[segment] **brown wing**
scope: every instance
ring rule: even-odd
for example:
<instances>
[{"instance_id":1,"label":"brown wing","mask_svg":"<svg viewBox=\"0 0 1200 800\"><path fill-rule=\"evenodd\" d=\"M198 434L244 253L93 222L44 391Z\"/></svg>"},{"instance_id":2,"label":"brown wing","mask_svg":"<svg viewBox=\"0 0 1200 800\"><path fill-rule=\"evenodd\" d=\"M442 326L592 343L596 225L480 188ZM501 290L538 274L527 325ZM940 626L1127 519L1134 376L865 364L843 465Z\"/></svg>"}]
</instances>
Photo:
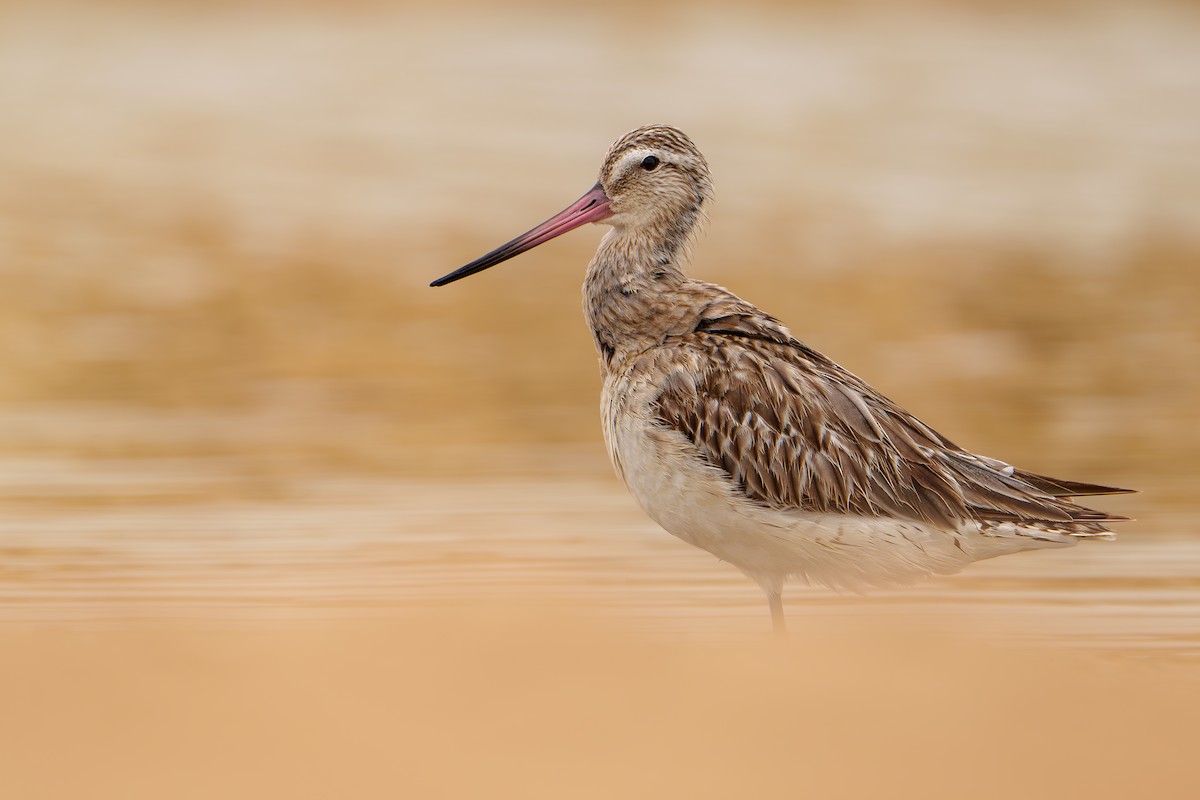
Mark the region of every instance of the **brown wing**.
<instances>
[{"instance_id":1,"label":"brown wing","mask_svg":"<svg viewBox=\"0 0 1200 800\"><path fill-rule=\"evenodd\" d=\"M689 353L691 364L670 372L654 407L659 422L689 439L710 463L726 471L750 498L775 508L897 517L951 527L968 518L988 523L1010 521L1067 530L1100 531L1098 522L1124 519L1070 503L1067 496L1125 491L1047 478L963 451L829 359L791 338L783 327L768 316L742 306L738 312L700 320L693 331L671 343Z\"/></svg>"}]
</instances>

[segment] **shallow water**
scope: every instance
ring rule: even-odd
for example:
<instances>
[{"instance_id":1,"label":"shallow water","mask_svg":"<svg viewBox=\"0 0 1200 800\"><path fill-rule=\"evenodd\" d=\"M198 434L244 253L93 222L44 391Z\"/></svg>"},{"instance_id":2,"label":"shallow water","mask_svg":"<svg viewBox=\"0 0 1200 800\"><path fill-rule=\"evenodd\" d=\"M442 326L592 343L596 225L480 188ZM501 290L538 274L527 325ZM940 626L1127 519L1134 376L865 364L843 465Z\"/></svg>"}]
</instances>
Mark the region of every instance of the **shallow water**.
<instances>
[{"instance_id":1,"label":"shallow water","mask_svg":"<svg viewBox=\"0 0 1200 800\"><path fill-rule=\"evenodd\" d=\"M578 606L670 639L725 641L761 636L767 629L766 607L758 589L735 570L673 539L646 518L614 478L606 477L597 451L548 447L536 451L540 469L526 465L517 476L417 478L399 469L370 471L298 464L270 467L250 453L181 457L31 456L0 461L0 499L9 510L0 526L0 625L188 621L231 625L413 616L441 607L522 598L557 606ZM1021 554L975 565L962 574L901 590L854 596L795 586L787 596L793 627L846 617L966 616L993 625L995 638L1095 649L1200 656L1200 539L1132 529L1113 543L1086 543L1069 550ZM129 412L61 410L37 423L63 433L74 425L95 431L136 419ZM201 422L192 416L160 413L156 428L176 435ZM477 448L471 455L486 464L503 464L510 450ZM252 420L211 417L226 432L255 427ZM1194 525L1194 519L1159 515L1160 524ZM38 430L30 415L19 425L28 433ZM141 424L143 446L152 424Z\"/></svg>"}]
</instances>

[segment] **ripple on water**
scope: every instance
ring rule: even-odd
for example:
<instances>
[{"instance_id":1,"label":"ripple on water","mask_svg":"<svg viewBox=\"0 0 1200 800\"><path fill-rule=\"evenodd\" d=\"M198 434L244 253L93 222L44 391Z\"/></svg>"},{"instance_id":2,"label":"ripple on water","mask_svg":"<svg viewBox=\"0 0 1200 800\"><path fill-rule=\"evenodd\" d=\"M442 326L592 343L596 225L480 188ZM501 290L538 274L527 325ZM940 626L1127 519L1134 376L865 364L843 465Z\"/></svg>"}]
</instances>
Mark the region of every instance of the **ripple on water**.
<instances>
[{"instance_id":1,"label":"ripple on water","mask_svg":"<svg viewBox=\"0 0 1200 800\"><path fill-rule=\"evenodd\" d=\"M225 492L246 466L237 459L74 459L62 455L53 459L25 458L0 461L0 496L20 500L0 523L0 619L6 623L99 622L174 617L222 622L392 616L476 598L519 597L588 605L659 634L685 638L724 639L760 635L767 615L758 589L733 569L669 537L648 520L614 480L533 478L518 480L434 480L346 474L292 475L274 488L275 498L242 499ZM1200 540L1141 534L1133 529L1114 543L1085 544L1070 550L1023 554L974 565L962 575L906 589L855 597L796 587L787 596L795 622L869 614L962 617L995 629L995 635L1040 643L1119 650L1200 653Z\"/></svg>"}]
</instances>

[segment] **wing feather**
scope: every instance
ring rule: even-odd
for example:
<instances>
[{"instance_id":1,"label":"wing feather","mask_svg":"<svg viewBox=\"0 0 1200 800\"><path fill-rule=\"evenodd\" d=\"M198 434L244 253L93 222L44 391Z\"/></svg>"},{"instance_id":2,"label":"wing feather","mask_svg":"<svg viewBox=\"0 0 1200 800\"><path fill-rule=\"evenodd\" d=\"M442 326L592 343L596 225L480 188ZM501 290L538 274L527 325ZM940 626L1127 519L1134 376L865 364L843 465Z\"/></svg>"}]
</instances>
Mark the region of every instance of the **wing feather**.
<instances>
[{"instance_id":1,"label":"wing feather","mask_svg":"<svg viewBox=\"0 0 1200 800\"><path fill-rule=\"evenodd\" d=\"M672 349L686 351L690 362L671 371L653 407L658 423L685 436L711 464L728 472L748 498L775 508L897 517L951 528L969 519L987 523L1015 522L1058 529L1103 530L1096 522L1124 519L1078 506L1068 500L1071 496L1125 491L1108 487L1049 478L962 450L840 366L792 338L778 322L745 305L735 312L702 319L691 332L673 338Z\"/></svg>"}]
</instances>

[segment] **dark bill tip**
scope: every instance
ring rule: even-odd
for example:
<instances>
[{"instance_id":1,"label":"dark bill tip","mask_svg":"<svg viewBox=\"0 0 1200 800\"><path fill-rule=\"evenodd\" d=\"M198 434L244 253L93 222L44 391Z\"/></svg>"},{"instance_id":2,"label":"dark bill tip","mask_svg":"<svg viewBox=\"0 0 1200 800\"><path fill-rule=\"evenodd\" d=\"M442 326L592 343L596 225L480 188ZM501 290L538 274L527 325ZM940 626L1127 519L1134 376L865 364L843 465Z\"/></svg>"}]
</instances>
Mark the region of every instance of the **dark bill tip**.
<instances>
[{"instance_id":1,"label":"dark bill tip","mask_svg":"<svg viewBox=\"0 0 1200 800\"><path fill-rule=\"evenodd\" d=\"M609 199L598 182L594 187L573 204L539 225L479 258L431 282L430 287L443 286L496 265L549 240L590 222L600 221L613 215L609 205Z\"/></svg>"}]
</instances>

